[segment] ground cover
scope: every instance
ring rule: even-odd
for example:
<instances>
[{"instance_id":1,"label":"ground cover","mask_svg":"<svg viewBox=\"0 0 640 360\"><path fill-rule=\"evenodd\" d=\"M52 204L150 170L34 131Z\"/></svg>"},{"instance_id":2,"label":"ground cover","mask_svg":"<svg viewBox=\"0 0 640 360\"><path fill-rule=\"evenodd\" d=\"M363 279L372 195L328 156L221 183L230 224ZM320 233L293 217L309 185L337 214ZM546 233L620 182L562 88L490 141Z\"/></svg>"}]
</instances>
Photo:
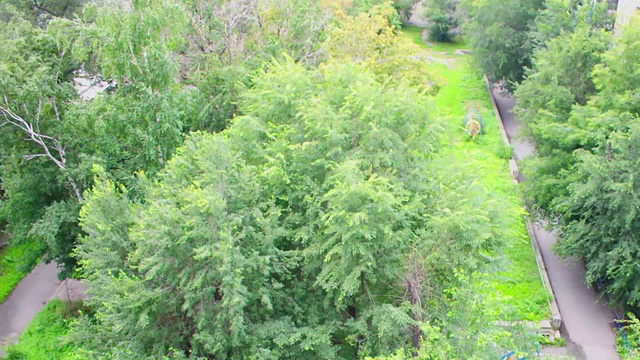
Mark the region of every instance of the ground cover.
<instances>
[{"instance_id":1,"label":"ground cover","mask_svg":"<svg viewBox=\"0 0 640 360\"><path fill-rule=\"evenodd\" d=\"M496 305L486 310L515 320L536 321L550 318L548 302L549 296L542 284L535 259L535 255L529 240L524 218L525 213L519 199L517 187L511 180L508 160L512 150L504 145L488 94L481 75L472 67L469 55L456 55L455 50L464 48L464 44L425 44L421 38L421 29L416 27L406 27L401 34L404 39L418 45L414 49L424 58L436 58L426 64L447 82L432 100L437 108L437 118L442 119L449 138L449 148L443 151L454 161L461 163L479 176L479 181L499 197L508 200L503 206L519 216L516 221L510 224L507 233L510 238L501 259L495 260L495 271L484 274L478 282L478 291L484 293ZM478 109L483 119L483 133L472 141L464 131L464 123L466 112L469 107Z\"/></svg>"},{"instance_id":2,"label":"ground cover","mask_svg":"<svg viewBox=\"0 0 640 360\"><path fill-rule=\"evenodd\" d=\"M7 354L6 359L9 360L67 360L82 359L77 350L72 344L67 344L64 338L69 330L69 321L75 316L80 305L76 303L70 303L59 300L51 300L43 309L32 321L20 338L17 344L8 346L6 349Z\"/></svg>"},{"instance_id":3,"label":"ground cover","mask_svg":"<svg viewBox=\"0 0 640 360\"><path fill-rule=\"evenodd\" d=\"M616 335L616 340L618 352L622 360L640 360L640 321L634 314L629 314L629 319L621 321L624 332L617 328Z\"/></svg>"},{"instance_id":4,"label":"ground cover","mask_svg":"<svg viewBox=\"0 0 640 360\"><path fill-rule=\"evenodd\" d=\"M39 261L42 251L39 247L36 242L31 241L15 245L9 245L0 251L0 304L10 294L23 277L27 275Z\"/></svg>"}]
</instances>

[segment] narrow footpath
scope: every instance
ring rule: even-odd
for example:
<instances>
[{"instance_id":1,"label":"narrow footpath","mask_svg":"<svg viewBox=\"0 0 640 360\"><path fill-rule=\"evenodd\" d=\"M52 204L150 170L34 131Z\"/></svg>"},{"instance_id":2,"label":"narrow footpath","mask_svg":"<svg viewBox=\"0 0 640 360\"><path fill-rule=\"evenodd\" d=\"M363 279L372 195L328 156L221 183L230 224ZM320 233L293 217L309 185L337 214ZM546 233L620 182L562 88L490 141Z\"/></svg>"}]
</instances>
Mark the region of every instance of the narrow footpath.
<instances>
[{"instance_id":1,"label":"narrow footpath","mask_svg":"<svg viewBox=\"0 0 640 360\"><path fill-rule=\"evenodd\" d=\"M620 359L616 349L613 325L613 311L603 303L597 301L598 297L593 288L589 287L585 284L585 274L584 265L580 262L565 261L555 255L551 249L557 240L555 233L546 231L543 226L535 225L534 230L541 252L563 321L563 335L567 341L567 346L571 353L579 359L592 360L616 360ZM509 139L514 148L517 161L534 152L534 145L516 137L518 130L521 126L512 112L514 105L514 97L505 97L501 95L499 90L494 90L495 99Z\"/></svg>"},{"instance_id":2,"label":"narrow footpath","mask_svg":"<svg viewBox=\"0 0 640 360\"><path fill-rule=\"evenodd\" d=\"M36 314L38 314L54 294L62 282L57 279L58 270L54 261L48 264L41 262L24 278L20 282L14 290L5 300L0 306L0 345L5 345L14 342L18 339L20 333L24 331ZM4 355L0 349L0 356Z\"/></svg>"}]
</instances>

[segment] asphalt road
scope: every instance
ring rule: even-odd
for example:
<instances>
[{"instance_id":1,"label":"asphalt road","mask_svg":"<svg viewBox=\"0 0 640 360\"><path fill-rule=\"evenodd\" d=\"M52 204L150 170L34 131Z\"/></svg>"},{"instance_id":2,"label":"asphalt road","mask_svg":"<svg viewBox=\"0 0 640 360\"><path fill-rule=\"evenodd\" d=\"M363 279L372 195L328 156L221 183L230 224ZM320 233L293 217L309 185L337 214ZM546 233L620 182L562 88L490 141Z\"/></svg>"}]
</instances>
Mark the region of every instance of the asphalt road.
<instances>
[{"instance_id":1,"label":"asphalt road","mask_svg":"<svg viewBox=\"0 0 640 360\"><path fill-rule=\"evenodd\" d=\"M567 341L567 346L573 355L580 359L591 360L615 360L620 359L616 350L613 326L614 312L606 305L598 301L598 296L594 290L585 284L585 276L584 265L579 262L566 261L555 255L551 249L557 240L556 233L547 231L541 226L535 226L535 233L549 277L559 308L563 322L563 335ZM517 161L534 152L534 145L516 136L521 126L511 111L515 105L512 97L504 97L498 91L494 90L495 99L510 141L513 146Z\"/></svg>"},{"instance_id":2,"label":"asphalt road","mask_svg":"<svg viewBox=\"0 0 640 360\"><path fill-rule=\"evenodd\" d=\"M44 306L52 296L61 283L57 278L58 270L54 261L48 264L41 263L36 266L31 273L21 280L19 284L0 306L0 345L16 341L20 333L24 331L33 318Z\"/></svg>"}]
</instances>

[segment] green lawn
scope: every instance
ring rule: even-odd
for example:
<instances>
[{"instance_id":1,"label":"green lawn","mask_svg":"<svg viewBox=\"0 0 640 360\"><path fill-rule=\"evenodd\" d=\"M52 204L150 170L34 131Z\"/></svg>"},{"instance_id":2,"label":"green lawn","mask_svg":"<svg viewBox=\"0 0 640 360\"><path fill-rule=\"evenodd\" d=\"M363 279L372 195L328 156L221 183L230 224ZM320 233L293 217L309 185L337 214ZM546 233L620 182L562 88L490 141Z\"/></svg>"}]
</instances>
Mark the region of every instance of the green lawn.
<instances>
[{"instance_id":1,"label":"green lawn","mask_svg":"<svg viewBox=\"0 0 640 360\"><path fill-rule=\"evenodd\" d=\"M445 150L452 159L462 163L480 177L479 181L497 197L505 198L504 208L514 215L514 220L507 229L508 245L504 250L504 260L496 261L495 270L482 276L478 283L478 291L483 293L496 305L486 311L498 313L506 313L515 320L535 321L549 318L548 294L542 284L535 259L535 255L529 240L524 218L525 213L520 201L516 185L512 182L507 159L511 150L504 145L488 94L481 75L472 67L470 55L455 55L452 50L465 47L461 44L427 45L421 41L419 28L409 27L403 30L402 37L420 45L420 50L439 60L426 65L439 74L447 82L433 100L437 108L436 114L443 122L449 136L449 148ZM463 129L467 105L479 108L483 121L483 133L471 142Z\"/></svg>"},{"instance_id":2,"label":"green lawn","mask_svg":"<svg viewBox=\"0 0 640 360\"><path fill-rule=\"evenodd\" d=\"M78 304L75 305L59 300L51 300L44 308L33 320L22 335L20 337L18 344L7 347L7 360L67 360L82 359L74 346L65 342L63 337L68 333L69 327L69 319L74 316L74 305L76 309Z\"/></svg>"},{"instance_id":3,"label":"green lawn","mask_svg":"<svg viewBox=\"0 0 640 360\"><path fill-rule=\"evenodd\" d=\"M38 262L42 253L42 251L35 242L26 242L18 245L11 245L0 251L0 304L10 294L23 277L27 275Z\"/></svg>"}]
</instances>

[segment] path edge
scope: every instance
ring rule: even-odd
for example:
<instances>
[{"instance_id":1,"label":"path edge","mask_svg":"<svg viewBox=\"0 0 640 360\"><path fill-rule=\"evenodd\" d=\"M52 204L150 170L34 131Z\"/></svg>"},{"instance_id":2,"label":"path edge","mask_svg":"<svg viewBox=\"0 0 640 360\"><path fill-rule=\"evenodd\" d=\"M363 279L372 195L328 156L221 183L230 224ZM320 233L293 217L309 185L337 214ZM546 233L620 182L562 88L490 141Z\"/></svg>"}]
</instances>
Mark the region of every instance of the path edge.
<instances>
[{"instance_id":1,"label":"path edge","mask_svg":"<svg viewBox=\"0 0 640 360\"><path fill-rule=\"evenodd\" d=\"M562 323L562 319L553 289L550 282L546 267L543 260L535 231L533 225L529 219L525 219L526 226L532 248L534 249L536 261L541 279L546 290L551 296L548 302L551 313L551 325L556 329L560 329ZM484 80L501 133L502 138L506 146L511 146L504 126L503 121L498 109L492 89L493 87L485 74ZM509 158L509 164L513 181L517 184L519 183L519 170L514 155ZM521 202L524 200L521 197Z\"/></svg>"}]
</instances>

